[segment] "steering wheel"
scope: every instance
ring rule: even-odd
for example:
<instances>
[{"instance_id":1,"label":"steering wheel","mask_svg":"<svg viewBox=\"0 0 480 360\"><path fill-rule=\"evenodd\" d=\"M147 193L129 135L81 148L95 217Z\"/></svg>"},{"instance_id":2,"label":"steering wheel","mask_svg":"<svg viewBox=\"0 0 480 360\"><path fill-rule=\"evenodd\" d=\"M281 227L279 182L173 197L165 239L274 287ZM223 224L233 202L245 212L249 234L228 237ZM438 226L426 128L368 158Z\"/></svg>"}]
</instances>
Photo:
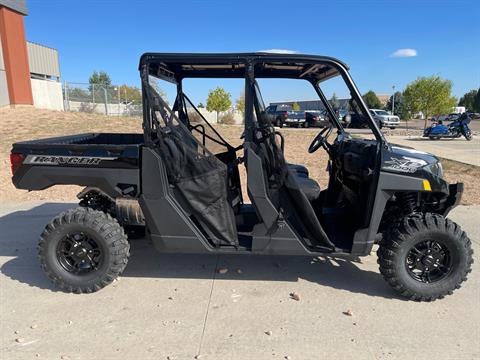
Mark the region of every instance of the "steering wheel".
<instances>
[{"instance_id":1,"label":"steering wheel","mask_svg":"<svg viewBox=\"0 0 480 360\"><path fill-rule=\"evenodd\" d=\"M313 140L308 149L308 153L313 153L319 149L321 147L323 147L326 151L326 152L330 154L330 149L331 145L327 142L327 139L333 130L333 126L329 126L322 129L316 136Z\"/></svg>"}]
</instances>

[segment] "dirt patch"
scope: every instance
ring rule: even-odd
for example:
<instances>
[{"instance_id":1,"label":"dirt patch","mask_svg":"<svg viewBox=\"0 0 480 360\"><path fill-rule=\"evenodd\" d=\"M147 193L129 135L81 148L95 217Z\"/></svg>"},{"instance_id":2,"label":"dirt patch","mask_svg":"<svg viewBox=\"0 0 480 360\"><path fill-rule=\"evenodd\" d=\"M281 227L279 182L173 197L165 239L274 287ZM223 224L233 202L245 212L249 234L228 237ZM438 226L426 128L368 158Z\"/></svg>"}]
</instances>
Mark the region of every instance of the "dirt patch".
<instances>
[{"instance_id":1,"label":"dirt patch","mask_svg":"<svg viewBox=\"0 0 480 360\"><path fill-rule=\"evenodd\" d=\"M99 132L142 132L141 123L141 118L125 117L116 117L85 113L61 112L28 108L19 109L0 109L0 136L2 140L0 147L0 152L3 165L0 178L0 201L22 201L35 200L66 201L77 202L76 195L82 188L78 186L57 186L41 191L29 192L22 190L15 189L11 182L9 159L11 144L17 141L80 133ZM313 179L318 181L322 189L326 188L328 184L328 174L326 170L328 157L324 150L320 149L315 154L309 154L307 149L314 136L318 133L318 129L281 129L285 139L285 154L288 162L302 164L307 166ZM480 178L480 168L451 161L444 160L445 177L450 182L465 182L465 191L462 203L467 204L480 204L480 186L476 180ZM233 145L237 145L241 143L240 137L243 131L243 127L230 125L217 125L217 129L222 136ZM245 190L245 171L241 166L242 185Z\"/></svg>"},{"instance_id":2,"label":"dirt patch","mask_svg":"<svg viewBox=\"0 0 480 360\"><path fill-rule=\"evenodd\" d=\"M128 117L112 117L96 114L76 112L65 112L27 108L11 109L5 108L0 110L0 136L2 140L0 147L0 151L2 162L2 168L0 180L0 201L19 201L38 200L61 201L77 201L76 195L82 188L78 186L57 186L41 191L28 192L24 190L19 190L14 187L11 181L11 177L9 156L12 143L24 140L28 140L79 133L104 132L142 132L141 119Z\"/></svg>"},{"instance_id":3,"label":"dirt patch","mask_svg":"<svg viewBox=\"0 0 480 360\"><path fill-rule=\"evenodd\" d=\"M441 160L443 166L445 179L450 183L460 182L464 183L464 192L462 198L462 205L473 205L480 204L480 187L478 179L480 178L480 167L475 166L446 159Z\"/></svg>"}]
</instances>

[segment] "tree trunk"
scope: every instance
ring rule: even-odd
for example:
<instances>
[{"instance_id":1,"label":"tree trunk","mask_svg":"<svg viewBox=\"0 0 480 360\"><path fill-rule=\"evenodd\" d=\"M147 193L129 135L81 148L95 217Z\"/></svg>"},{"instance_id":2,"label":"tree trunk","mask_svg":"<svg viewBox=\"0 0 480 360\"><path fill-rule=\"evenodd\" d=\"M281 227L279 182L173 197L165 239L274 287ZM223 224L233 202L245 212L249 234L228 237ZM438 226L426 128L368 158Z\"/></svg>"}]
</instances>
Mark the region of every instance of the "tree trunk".
<instances>
[{"instance_id":1,"label":"tree trunk","mask_svg":"<svg viewBox=\"0 0 480 360\"><path fill-rule=\"evenodd\" d=\"M424 115L424 129L428 128L427 127L428 114L426 112Z\"/></svg>"}]
</instances>

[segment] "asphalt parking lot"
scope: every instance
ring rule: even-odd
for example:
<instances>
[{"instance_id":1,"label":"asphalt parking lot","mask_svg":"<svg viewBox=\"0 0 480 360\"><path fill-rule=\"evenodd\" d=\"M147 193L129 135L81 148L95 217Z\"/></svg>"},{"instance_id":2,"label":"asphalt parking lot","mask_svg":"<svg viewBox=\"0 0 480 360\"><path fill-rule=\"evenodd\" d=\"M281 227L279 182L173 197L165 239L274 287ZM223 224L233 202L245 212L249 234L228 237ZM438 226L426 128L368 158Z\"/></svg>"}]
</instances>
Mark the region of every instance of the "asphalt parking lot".
<instances>
[{"instance_id":1,"label":"asphalt parking lot","mask_svg":"<svg viewBox=\"0 0 480 360\"><path fill-rule=\"evenodd\" d=\"M31 202L0 205L0 243L1 335L0 354L2 359L191 359L200 354L201 359L434 359L474 359L480 357L480 314L480 279L476 262L469 280L454 295L433 303L417 303L403 300L390 289L379 275L375 256L349 260L299 257L160 255L144 240L132 240L132 253L129 265L120 280L97 293L86 295L67 294L56 290L40 270L36 256L37 236L51 217L75 204ZM479 207L458 207L450 216L470 234L476 257L480 249ZM298 292L301 301L289 299L290 292ZM229 269L226 274L219 274L216 269ZM352 316L344 315L349 309Z\"/></svg>"}]
</instances>

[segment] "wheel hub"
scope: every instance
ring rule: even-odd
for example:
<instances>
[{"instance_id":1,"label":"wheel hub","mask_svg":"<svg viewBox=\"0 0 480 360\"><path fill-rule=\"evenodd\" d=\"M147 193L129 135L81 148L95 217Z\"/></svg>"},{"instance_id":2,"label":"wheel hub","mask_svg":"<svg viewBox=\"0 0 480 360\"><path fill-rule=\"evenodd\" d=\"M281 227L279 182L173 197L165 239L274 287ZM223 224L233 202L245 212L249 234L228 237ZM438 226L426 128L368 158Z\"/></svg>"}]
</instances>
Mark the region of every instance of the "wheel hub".
<instances>
[{"instance_id":1,"label":"wheel hub","mask_svg":"<svg viewBox=\"0 0 480 360\"><path fill-rule=\"evenodd\" d=\"M83 275L91 272L97 270L100 265L103 261L103 253L94 238L91 237L82 232L67 234L59 243L57 249L57 259L62 267L69 272L78 275Z\"/></svg>"},{"instance_id":2,"label":"wheel hub","mask_svg":"<svg viewBox=\"0 0 480 360\"><path fill-rule=\"evenodd\" d=\"M75 256L79 258L83 258L86 257L87 253L87 250L86 249L82 247L83 248L78 249L75 254Z\"/></svg>"},{"instance_id":3,"label":"wheel hub","mask_svg":"<svg viewBox=\"0 0 480 360\"><path fill-rule=\"evenodd\" d=\"M428 283L439 281L449 274L451 270L451 260L450 253L447 247L440 243L435 241L428 240L417 244L410 249L406 258L406 265L409 275L419 282Z\"/></svg>"}]
</instances>

